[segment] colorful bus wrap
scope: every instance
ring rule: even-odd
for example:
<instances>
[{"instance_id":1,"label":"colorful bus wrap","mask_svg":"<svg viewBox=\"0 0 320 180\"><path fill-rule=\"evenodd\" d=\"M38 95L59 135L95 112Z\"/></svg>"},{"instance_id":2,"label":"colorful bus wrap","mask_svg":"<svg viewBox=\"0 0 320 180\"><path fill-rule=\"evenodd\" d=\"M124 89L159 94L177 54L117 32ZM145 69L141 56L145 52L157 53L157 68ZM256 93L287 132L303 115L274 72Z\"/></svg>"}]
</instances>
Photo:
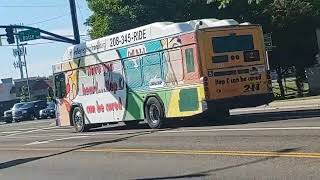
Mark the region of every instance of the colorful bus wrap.
<instances>
[{"instance_id":1,"label":"colorful bus wrap","mask_svg":"<svg viewBox=\"0 0 320 180\"><path fill-rule=\"evenodd\" d=\"M99 125L118 122L122 121L128 125L133 125L145 119L151 128L161 128L165 120L169 118L191 116L205 112L210 112L210 118L221 117L218 115L229 115L229 109L241 107L256 106L268 103L272 100L271 85L269 78L261 28L257 25L242 25L233 20L203 19L180 23L163 22L151 24L70 47L66 51L62 62L53 66L55 92L58 104L57 119L57 124L61 126L75 126L76 131L84 131Z\"/></svg>"}]
</instances>

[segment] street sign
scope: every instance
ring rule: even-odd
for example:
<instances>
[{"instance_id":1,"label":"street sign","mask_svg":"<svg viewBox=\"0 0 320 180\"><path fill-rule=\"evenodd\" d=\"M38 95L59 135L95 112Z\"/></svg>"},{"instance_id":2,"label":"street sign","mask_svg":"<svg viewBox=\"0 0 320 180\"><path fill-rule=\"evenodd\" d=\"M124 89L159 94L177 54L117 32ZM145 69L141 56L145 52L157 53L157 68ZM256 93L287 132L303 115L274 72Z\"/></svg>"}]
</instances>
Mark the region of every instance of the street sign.
<instances>
[{"instance_id":1,"label":"street sign","mask_svg":"<svg viewBox=\"0 0 320 180\"><path fill-rule=\"evenodd\" d=\"M273 46L272 39L272 34L270 33L266 33L268 34L264 34L264 39L265 47L267 51L272 51L272 48L275 48L275 46Z\"/></svg>"},{"instance_id":2,"label":"street sign","mask_svg":"<svg viewBox=\"0 0 320 180\"><path fill-rule=\"evenodd\" d=\"M31 29L33 30L27 30L18 32L18 36L20 41L22 42L31 40L40 39L40 31L38 30Z\"/></svg>"}]
</instances>

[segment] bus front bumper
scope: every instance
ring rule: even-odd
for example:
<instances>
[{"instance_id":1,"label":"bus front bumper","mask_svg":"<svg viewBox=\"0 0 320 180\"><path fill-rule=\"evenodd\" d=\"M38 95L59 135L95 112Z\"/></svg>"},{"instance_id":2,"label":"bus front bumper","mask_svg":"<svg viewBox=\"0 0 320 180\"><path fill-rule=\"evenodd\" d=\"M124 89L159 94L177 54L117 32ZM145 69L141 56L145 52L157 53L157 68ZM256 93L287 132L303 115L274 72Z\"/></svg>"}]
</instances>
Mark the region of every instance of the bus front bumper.
<instances>
[{"instance_id":1,"label":"bus front bumper","mask_svg":"<svg viewBox=\"0 0 320 180\"><path fill-rule=\"evenodd\" d=\"M246 96L237 96L230 98L221 99L208 101L207 102L208 109L214 108L217 107L221 107L230 109L243 108L250 107L254 107L264 105L269 103L273 101L274 98L273 93L268 93L266 94L261 94Z\"/></svg>"}]
</instances>

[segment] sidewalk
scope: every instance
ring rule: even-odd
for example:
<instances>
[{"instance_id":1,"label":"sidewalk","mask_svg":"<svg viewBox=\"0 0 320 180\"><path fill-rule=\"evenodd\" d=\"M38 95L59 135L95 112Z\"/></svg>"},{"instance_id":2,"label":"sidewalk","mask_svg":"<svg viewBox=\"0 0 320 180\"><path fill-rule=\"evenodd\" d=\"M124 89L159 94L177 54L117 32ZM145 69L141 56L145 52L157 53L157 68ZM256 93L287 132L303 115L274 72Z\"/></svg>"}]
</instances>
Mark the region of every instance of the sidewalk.
<instances>
[{"instance_id":1,"label":"sidewalk","mask_svg":"<svg viewBox=\"0 0 320 180\"><path fill-rule=\"evenodd\" d=\"M262 111L260 112L273 111L286 111L305 110L315 110L319 109L320 111L320 96L316 96L314 97L300 98L287 100L275 101L267 105L259 106L260 107L246 108L242 108L231 110L231 112L257 112Z\"/></svg>"}]
</instances>

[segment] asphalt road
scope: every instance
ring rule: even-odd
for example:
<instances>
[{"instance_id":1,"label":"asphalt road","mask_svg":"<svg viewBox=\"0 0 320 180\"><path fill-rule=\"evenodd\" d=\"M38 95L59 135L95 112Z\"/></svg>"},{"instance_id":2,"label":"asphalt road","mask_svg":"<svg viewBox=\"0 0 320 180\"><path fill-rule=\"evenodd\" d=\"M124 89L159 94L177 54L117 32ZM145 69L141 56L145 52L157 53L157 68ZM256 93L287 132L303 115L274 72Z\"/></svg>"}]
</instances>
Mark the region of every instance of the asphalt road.
<instances>
[{"instance_id":1,"label":"asphalt road","mask_svg":"<svg viewBox=\"0 0 320 180\"><path fill-rule=\"evenodd\" d=\"M77 134L70 128L56 128L53 120L42 120L0 125L0 179L25 180L48 180L117 179L257 179L320 179L320 111L312 111L278 112L254 114L242 114L238 112L227 120L204 120L197 118L181 120L173 120L168 124L166 129L160 130L151 130L144 124L135 129L129 129L123 125L116 125L93 130L86 133Z\"/></svg>"}]
</instances>

